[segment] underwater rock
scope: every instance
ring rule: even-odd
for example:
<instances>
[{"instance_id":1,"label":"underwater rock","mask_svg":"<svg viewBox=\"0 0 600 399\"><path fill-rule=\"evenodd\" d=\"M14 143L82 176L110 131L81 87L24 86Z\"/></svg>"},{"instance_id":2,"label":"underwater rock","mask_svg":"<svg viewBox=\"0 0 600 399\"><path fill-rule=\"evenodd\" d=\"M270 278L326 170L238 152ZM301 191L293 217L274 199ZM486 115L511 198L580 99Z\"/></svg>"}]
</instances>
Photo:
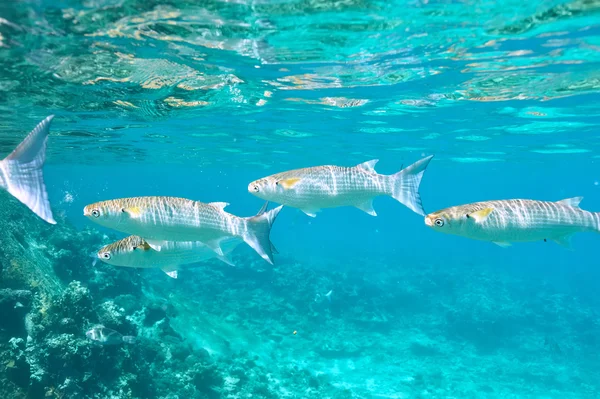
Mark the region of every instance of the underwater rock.
<instances>
[{"instance_id":1,"label":"underwater rock","mask_svg":"<svg viewBox=\"0 0 600 399\"><path fill-rule=\"evenodd\" d=\"M144 310L144 320L143 322L145 326L150 326L161 320L167 316L166 311L166 306L161 306L157 304L152 304L147 306Z\"/></svg>"},{"instance_id":2,"label":"underwater rock","mask_svg":"<svg viewBox=\"0 0 600 399\"><path fill-rule=\"evenodd\" d=\"M54 226L46 223L31 212L23 212L22 204L3 191L0 195L0 220L2 224L0 231L0 241L2 249L0 253L0 285L5 288L36 288L51 294L60 293L63 285L54 272L54 263L48 256L46 245L37 245L53 234Z\"/></svg>"},{"instance_id":3,"label":"underwater rock","mask_svg":"<svg viewBox=\"0 0 600 399\"><path fill-rule=\"evenodd\" d=\"M127 319L124 308L120 308L112 301L107 301L96 307L97 319L99 323L124 335L136 335L136 327Z\"/></svg>"},{"instance_id":4,"label":"underwater rock","mask_svg":"<svg viewBox=\"0 0 600 399\"><path fill-rule=\"evenodd\" d=\"M14 337L9 340L9 349L2 355L3 363L6 367L6 375L8 379L16 385L22 388L26 388L29 384L30 372L30 368L25 356L26 342L21 338L14 338Z\"/></svg>"},{"instance_id":5,"label":"underwater rock","mask_svg":"<svg viewBox=\"0 0 600 399\"><path fill-rule=\"evenodd\" d=\"M79 281L72 281L68 286L59 300L55 305L56 309L52 309L54 314L62 316L61 318L68 317L74 320L80 325L83 325L83 322L93 318L93 300L89 289L81 284Z\"/></svg>"}]
</instances>

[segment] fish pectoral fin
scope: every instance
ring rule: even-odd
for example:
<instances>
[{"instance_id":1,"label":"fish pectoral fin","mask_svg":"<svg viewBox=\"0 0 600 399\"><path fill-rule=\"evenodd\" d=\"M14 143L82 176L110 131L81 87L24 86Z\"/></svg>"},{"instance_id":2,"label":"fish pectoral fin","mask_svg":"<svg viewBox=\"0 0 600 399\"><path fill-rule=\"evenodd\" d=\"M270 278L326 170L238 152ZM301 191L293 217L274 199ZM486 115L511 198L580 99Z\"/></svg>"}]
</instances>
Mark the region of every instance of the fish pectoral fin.
<instances>
[{"instance_id":1,"label":"fish pectoral fin","mask_svg":"<svg viewBox=\"0 0 600 399\"><path fill-rule=\"evenodd\" d=\"M141 244L135 247L134 250L139 250L146 251L152 249L152 248L148 243L146 240L143 240Z\"/></svg>"},{"instance_id":2,"label":"fish pectoral fin","mask_svg":"<svg viewBox=\"0 0 600 399\"><path fill-rule=\"evenodd\" d=\"M132 207L130 208L123 208L123 212L127 213L129 216L130 217L134 219L139 218L142 214L142 209L138 207Z\"/></svg>"},{"instance_id":3,"label":"fish pectoral fin","mask_svg":"<svg viewBox=\"0 0 600 399\"><path fill-rule=\"evenodd\" d=\"M504 248L509 247L512 245L510 242L496 241L491 241L495 244L499 246Z\"/></svg>"},{"instance_id":4,"label":"fish pectoral fin","mask_svg":"<svg viewBox=\"0 0 600 399\"><path fill-rule=\"evenodd\" d=\"M371 172L376 173L374 168L376 164L377 164L379 160L378 159L374 159L362 163L358 165L357 166L357 167L365 170Z\"/></svg>"},{"instance_id":5,"label":"fish pectoral fin","mask_svg":"<svg viewBox=\"0 0 600 399\"><path fill-rule=\"evenodd\" d=\"M581 196L577 197L567 198L556 202L563 204L576 208L579 208L579 204L583 199L584 198Z\"/></svg>"},{"instance_id":6,"label":"fish pectoral fin","mask_svg":"<svg viewBox=\"0 0 600 399\"><path fill-rule=\"evenodd\" d=\"M572 243L572 238L573 234L569 234L564 236L551 239L554 241L554 242L568 249L573 250Z\"/></svg>"},{"instance_id":7,"label":"fish pectoral fin","mask_svg":"<svg viewBox=\"0 0 600 399\"><path fill-rule=\"evenodd\" d=\"M156 251L161 251L162 245L165 244L161 241L155 240L151 240L145 239L145 241L149 247L155 250Z\"/></svg>"},{"instance_id":8,"label":"fish pectoral fin","mask_svg":"<svg viewBox=\"0 0 600 399\"><path fill-rule=\"evenodd\" d=\"M282 187L287 190L292 188L302 179L298 178L289 178L287 179L283 179L276 182L277 185Z\"/></svg>"},{"instance_id":9,"label":"fish pectoral fin","mask_svg":"<svg viewBox=\"0 0 600 399\"><path fill-rule=\"evenodd\" d=\"M320 211L320 209L301 209L302 212L311 217L316 217L316 213Z\"/></svg>"},{"instance_id":10,"label":"fish pectoral fin","mask_svg":"<svg viewBox=\"0 0 600 399\"><path fill-rule=\"evenodd\" d=\"M355 207L363 211L372 216L377 216L377 214L374 209L373 206L373 200L371 199L355 205Z\"/></svg>"},{"instance_id":11,"label":"fish pectoral fin","mask_svg":"<svg viewBox=\"0 0 600 399\"><path fill-rule=\"evenodd\" d=\"M224 254L220 245L221 240L212 240L204 243L219 256L223 257L225 255Z\"/></svg>"},{"instance_id":12,"label":"fish pectoral fin","mask_svg":"<svg viewBox=\"0 0 600 399\"><path fill-rule=\"evenodd\" d=\"M174 267L165 267L161 269L165 274L174 279L177 279L178 277L178 270Z\"/></svg>"},{"instance_id":13,"label":"fish pectoral fin","mask_svg":"<svg viewBox=\"0 0 600 399\"><path fill-rule=\"evenodd\" d=\"M277 254L279 254L279 252L273 244L271 242L271 249L272 253Z\"/></svg>"},{"instance_id":14,"label":"fish pectoral fin","mask_svg":"<svg viewBox=\"0 0 600 399\"><path fill-rule=\"evenodd\" d=\"M468 214L467 216L474 219L476 223L481 223L485 221L494 209L494 208L489 207L491 208L487 208Z\"/></svg>"},{"instance_id":15,"label":"fish pectoral fin","mask_svg":"<svg viewBox=\"0 0 600 399\"><path fill-rule=\"evenodd\" d=\"M207 203L212 206L222 210L226 207L230 205L229 203L225 202L209 202L211 203Z\"/></svg>"},{"instance_id":16,"label":"fish pectoral fin","mask_svg":"<svg viewBox=\"0 0 600 399\"><path fill-rule=\"evenodd\" d=\"M218 259L230 266L235 267L235 265L231 259L229 255L225 255L221 256L222 255L217 255L217 259Z\"/></svg>"},{"instance_id":17,"label":"fish pectoral fin","mask_svg":"<svg viewBox=\"0 0 600 399\"><path fill-rule=\"evenodd\" d=\"M259 211L255 216L259 216L265 213L267 209L269 202L270 201L266 201L263 205Z\"/></svg>"}]
</instances>

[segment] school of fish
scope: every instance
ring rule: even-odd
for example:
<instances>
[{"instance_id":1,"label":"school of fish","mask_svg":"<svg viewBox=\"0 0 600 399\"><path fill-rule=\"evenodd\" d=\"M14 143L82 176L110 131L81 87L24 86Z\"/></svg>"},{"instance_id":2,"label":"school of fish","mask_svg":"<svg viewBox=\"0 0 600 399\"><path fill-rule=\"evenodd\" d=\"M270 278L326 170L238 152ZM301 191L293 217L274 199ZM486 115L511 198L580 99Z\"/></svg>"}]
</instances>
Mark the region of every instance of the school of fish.
<instances>
[{"instance_id":1,"label":"school of fish","mask_svg":"<svg viewBox=\"0 0 600 399\"><path fill-rule=\"evenodd\" d=\"M493 200L454 206L426 214L423 207L419 190L423 174L434 155L430 155L391 175L382 175L375 171L376 159L350 167L331 165L315 166L281 172L257 179L248 185L248 193L267 201L255 216L242 217L226 212L227 202L204 202L178 197L154 196L114 199L101 201L85 206L83 215L95 223L130 235L97 251L97 258L108 264L125 267L160 269L173 278L177 278L180 267L215 258L233 267L230 255L241 243L245 243L267 262L274 264L273 254L277 252L270 239L272 226L283 207L296 208L313 218L322 209L348 206L357 208L373 216L378 216L373 207L373 198L380 196L390 196L424 219L425 225L438 232L489 242L505 247L514 242L552 241L569 248L571 237L578 232L600 232L600 212L589 212L578 207L583 197L574 197L555 202L523 199ZM49 116L37 125L15 149L0 162L0 186L47 223L55 224L47 194L43 174L49 130L53 116ZM100 326L88 332L88 338L101 342L127 342L128 338ZM269 202L279 203L278 207L267 211Z\"/></svg>"}]
</instances>

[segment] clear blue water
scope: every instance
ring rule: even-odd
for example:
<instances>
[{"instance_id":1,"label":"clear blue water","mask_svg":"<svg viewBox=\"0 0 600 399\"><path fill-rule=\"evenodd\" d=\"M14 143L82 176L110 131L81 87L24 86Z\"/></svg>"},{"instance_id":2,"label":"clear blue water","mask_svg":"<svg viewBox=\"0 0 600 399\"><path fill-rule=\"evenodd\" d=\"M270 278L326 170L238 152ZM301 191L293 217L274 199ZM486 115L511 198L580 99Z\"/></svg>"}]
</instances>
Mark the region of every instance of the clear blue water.
<instances>
[{"instance_id":1,"label":"clear blue water","mask_svg":"<svg viewBox=\"0 0 600 399\"><path fill-rule=\"evenodd\" d=\"M163 195L232 203L226 210L242 217L255 214L263 202L246 192L249 181L284 170L326 164L349 166L378 158L377 172L391 174L427 155L435 155L419 187L426 212L480 200L526 198L552 201L583 195L582 209L600 212L600 4L596 1L393 1L142 1L123 0L55 1L37 0L0 3L0 154L8 154L31 128L50 113L56 115L49 140L45 177L54 214L77 231L92 229L108 234L107 243L124 235L92 224L81 213L84 206L95 201L132 196ZM598 234L576 234L572 252L551 242L517 244L509 248L434 232L425 226L422 218L391 198L375 199L376 218L353 208L329 209L312 218L293 208L284 208L270 235L279 252L272 267L243 245L237 251L239 271L206 272L207 265L184 272L173 282L158 271L140 271L147 296L161 296L181 307L172 327L197 347L207 348L220 363L218 336L226 336L235 348L256 357L267 372L274 397L443 398L595 398L600 395L599 360ZM327 379L332 388L308 388L285 373L293 367ZM82 257L79 266L111 273L112 267ZM249 397L236 383L216 397ZM332 303L314 300L333 288ZM157 398L177 394L173 388L158 390ZM210 269L226 270L223 264L211 263ZM92 254L99 247L77 248ZM81 397L93 397L93 386Z\"/></svg>"}]
</instances>

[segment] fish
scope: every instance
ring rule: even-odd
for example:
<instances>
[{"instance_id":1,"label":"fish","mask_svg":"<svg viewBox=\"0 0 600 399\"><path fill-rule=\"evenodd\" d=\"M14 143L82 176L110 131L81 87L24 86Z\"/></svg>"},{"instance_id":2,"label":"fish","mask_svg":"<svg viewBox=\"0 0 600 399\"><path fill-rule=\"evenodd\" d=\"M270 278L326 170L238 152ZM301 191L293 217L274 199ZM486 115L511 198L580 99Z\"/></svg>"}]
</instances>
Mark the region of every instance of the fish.
<instances>
[{"instance_id":1,"label":"fish","mask_svg":"<svg viewBox=\"0 0 600 399\"><path fill-rule=\"evenodd\" d=\"M317 293L315 297L315 302L320 302L322 297L328 298L327 299L331 304L331 296L333 292L333 290L330 290L329 292L323 295Z\"/></svg>"},{"instance_id":2,"label":"fish","mask_svg":"<svg viewBox=\"0 0 600 399\"><path fill-rule=\"evenodd\" d=\"M573 197L554 202L525 199L517 199L485 201L451 207L428 214L425 218L425 224L436 231L466 237L472 239L492 242L502 247L511 246L513 242L553 241L562 246L572 249L571 242L572 236L579 232L600 232L600 213L582 210L579 205L584 197Z\"/></svg>"},{"instance_id":3,"label":"fish","mask_svg":"<svg viewBox=\"0 0 600 399\"><path fill-rule=\"evenodd\" d=\"M54 116L50 115L38 124L14 150L7 157L0 161L0 188L5 190L18 200L44 221L50 224L56 224L51 210L43 174L43 167L45 163L47 142L49 133L49 129Z\"/></svg>"},{"instance_id":4,"label":"fish","mask_svg":"<svg viewBox=\"0 0 600 399\"><path fill-rule=\"evenodd\" d=\"M84 216L98 224L121 232L142 237L152 249L160 252L164 241L200 241L220 256L224 255L221 245L221 241L234 237L240 238L258 253L268 263L273 264L273 245L270 240L271 227L283 206L266 211L268 200L257 215L250 217L239 217L223 210L230 204L225 202L217 202L205 203L184 198L160 196L149 196L147 197L134 197L103 201L84 206Z\"/></svg>"},{"instance_id":5,"label":"fish","mask_svg":"<svg viewBox=\"0 0 600 399\"><path fill-rule=\"evenodd\" d=\"M103 345L117 345L123 343L133 344L136 338L133 336L125 336L118 332L102 325L97 325L92 328L86 332L86 337Z\"/></svg>"},{"instance_id":6,"label":"fish","mask_svg":"<svg viewBox=\"0 0 600 399\"><path fill-rule=\"evenodd\" d=\"M222 240L221 245L224 255L220 256L202 242L166 241L162 242L160 251L153 250L142 237L132 235L101 248L97 253L97 258L106 263L115 266L141 268L159 268L172 278L177 278L180 266L199 262L216 257L231 266L235 266L228 256L242 241L239 237Z\"/></svg>"},{"instance_id":7,"label":"fish","mask_svg":"<svg viewBox=\"0 0 600 399\"><path fill-rule=\"evenodd\" d=\"M352 167L347 167L331 165L317 166L292 170L271 175L251 182L248 186L248 191L259 198L299 209L310 217L316 217L317 212L324 208L332 208L346 206L353 206L373 216L378 216L373 207L373 201L375 197L383 195L390 196L421 216L425 215L419 191L420 183L424 172L434 155L422 159L392 175L385 175L379 174L375 171L376 159L365 162Z\"/></svg>"}]
</instances>

